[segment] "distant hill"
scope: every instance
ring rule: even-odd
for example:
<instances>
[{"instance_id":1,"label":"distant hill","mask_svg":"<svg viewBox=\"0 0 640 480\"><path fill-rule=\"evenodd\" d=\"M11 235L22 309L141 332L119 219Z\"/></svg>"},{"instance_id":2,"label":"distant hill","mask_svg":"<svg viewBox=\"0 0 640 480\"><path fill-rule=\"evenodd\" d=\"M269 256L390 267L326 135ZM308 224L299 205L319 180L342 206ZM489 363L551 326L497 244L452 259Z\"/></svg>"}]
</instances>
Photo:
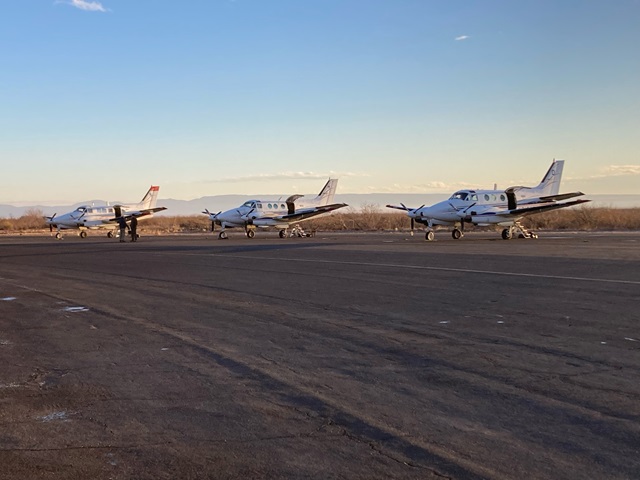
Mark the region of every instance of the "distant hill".
<instances>
[{"instance_id":1,"label":"distant hill","mask_svg":"<svg viewBox=\"0 0 640 480\"><path fill-rule=\"evenodd\" d=\"M276 199L281 197L267 194L251 196L241 195L225 195L207 196L192 200L158 199L158 206L166 206L167 210L158 214L170 216L199 215L205 209L214 212L225 210L239 206L247 200L254 198ZM418 207L422 205L430 205L448 198L449 194L381 193L374 193L370 194L336 194L335 201L339 203L346 203L353 208L358 210L366 206L376 206L383 209L386 204L398 204L403 203L410 207ZM69 205L51 206L36 205L30 206L24 206L0 205L0 218L16 218L24 215L26 211L33 209L42 211L44 215L60 214L68 212L81 205L100 204L105 204L105 200L90 200ZM586 198L593 200L590 205L598 207L629 208L635 207L640 208L640 195L587 195ZM119 202L110 202L114 204Z\"/></svg>"}]
</instances>

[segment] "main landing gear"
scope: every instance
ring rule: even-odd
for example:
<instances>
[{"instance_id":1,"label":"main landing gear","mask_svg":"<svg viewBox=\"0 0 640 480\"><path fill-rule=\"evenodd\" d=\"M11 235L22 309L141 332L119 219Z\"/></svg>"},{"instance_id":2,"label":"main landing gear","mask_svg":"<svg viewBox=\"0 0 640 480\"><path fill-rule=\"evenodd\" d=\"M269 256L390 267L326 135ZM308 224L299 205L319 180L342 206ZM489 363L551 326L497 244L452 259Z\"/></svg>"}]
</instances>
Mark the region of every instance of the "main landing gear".
<instances>
[{"instance_id":1,"label":"main landing gear","mask_svg":"<svg viewBox=\"0 0 640 480\"><path fill-rule=\"evenodd\" d=\"M515 222L513 226L504 229L501 235L503 240L509 240L513 238L515 233L520 238L537 239L539 235L527 229L519 222Z\"/></svg>"},{"instance_id":2,"label":"main landing gear","mask_svg":"<svg viewBox=\"0 0 640 480\"><path fill-rule=\"evenodd\" d=\"M87 232L83 230L81 232L80 230L79 236L84 239L85 238L87 237Z\"/></svg>"},{"instance_id":3,"label":"main landing gear","mask_svg":"<svg viewBox=\"0 0 640 480\"><path fill-rule=\"evenodd\" d=\"M225 240L223 239L228 239L228 237L227 233L223 230L224 231L219 232L218 237L220 239Z\"/></svg>"}]
</instances>

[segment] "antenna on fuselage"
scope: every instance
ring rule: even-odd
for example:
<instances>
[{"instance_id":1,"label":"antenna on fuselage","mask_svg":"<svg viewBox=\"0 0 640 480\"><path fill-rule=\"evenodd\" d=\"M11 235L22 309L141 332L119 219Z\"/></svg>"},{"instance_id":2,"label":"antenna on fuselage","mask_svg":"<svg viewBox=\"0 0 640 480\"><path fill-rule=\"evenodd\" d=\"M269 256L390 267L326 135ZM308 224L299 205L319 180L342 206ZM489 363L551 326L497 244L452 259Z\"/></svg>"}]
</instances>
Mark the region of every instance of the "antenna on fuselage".
<instances>
[{"instance_id":1,"label":"antenna on fuselage","mask_svg":"<svg viewBox=\"0 0 640 480\"><path fill-rule=\"evenodd\" d=\"M496 190L497 190L497 183L494 183L494 185L493 189Z\"/></svg>"}]
</instances>

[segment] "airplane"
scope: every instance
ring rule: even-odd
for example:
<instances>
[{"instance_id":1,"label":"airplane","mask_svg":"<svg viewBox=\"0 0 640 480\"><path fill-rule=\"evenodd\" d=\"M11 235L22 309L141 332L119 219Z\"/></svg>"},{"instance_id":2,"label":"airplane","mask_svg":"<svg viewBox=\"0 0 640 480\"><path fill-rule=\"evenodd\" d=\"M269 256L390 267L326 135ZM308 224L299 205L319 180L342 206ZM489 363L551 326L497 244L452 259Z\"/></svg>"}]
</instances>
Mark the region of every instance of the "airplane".
<instances>
[{"instance_id":1,"label":"airplane","mask_svg":"<svg viewBox=\"0 0 640 480\"><path fill-rule=\"evenodd\" d=\"M73 211L59 216L55 214L45 218L52 232L55 227L58 233L54 236L58 239L62 238L61 229L79 229L79 235L82 239L87 237L87 230L108 229L107 236L113 238L118 228L118 217L124 217L126 221L134 217L150 217L156 212L163 210L167 207L156 207L159 186L151 186L140 202L136 204L124 205L86 205L80 206Z\"/></svg>"},{"instance_id":2,"label":"airplane","mask_svg":"<svg viewBox=\"0 0 640 480\"><path fill-rule=\"evenodd\" d=\"M502 190L461 190L454 193L449 199L430 206L423 206L416 208L408 208L403 203L399 206L389 205L386 207L406 211L411 220L411 234L413 234L415 222L427 226L425 237L427 241L433 241L435 237L433 227L437 225L453 226L452 237L457 240L464 236L464 225L468 223L478 226L493 226L505 227L502 231L502 238L509 241L516 233L521 238L538 238L537 234L526 229L520 222L525 216L552 210L569 207L591 201L586 199L566 200L585 195L581 192L558 194L565 160L554 160L540 183L534 187L515 186Z\"/></svg>"},{"instance_id":3,"label":"airplane","mask_svg":"<svg viewBox=\"0 0 640 480\"><path fill-rule=\"evenodd\" d=\"M228 239L226 228L243 227L248 238L254 238L256 227L265 228L273 227L279 229L279 238L284 238L287 234L289 227L293 225L291 235L304 236L301 228L297 225L299 222L348 206L344 203L332 203L339 180L330 178L316 197L307 201L301 201L302 195L291 195L285 200L250 200L236 208L214 214L206 210L202 213L208 215L212 223L212 232L217 224L222 227L218 235L218 239Z\"/></svg>"}]
</instances>

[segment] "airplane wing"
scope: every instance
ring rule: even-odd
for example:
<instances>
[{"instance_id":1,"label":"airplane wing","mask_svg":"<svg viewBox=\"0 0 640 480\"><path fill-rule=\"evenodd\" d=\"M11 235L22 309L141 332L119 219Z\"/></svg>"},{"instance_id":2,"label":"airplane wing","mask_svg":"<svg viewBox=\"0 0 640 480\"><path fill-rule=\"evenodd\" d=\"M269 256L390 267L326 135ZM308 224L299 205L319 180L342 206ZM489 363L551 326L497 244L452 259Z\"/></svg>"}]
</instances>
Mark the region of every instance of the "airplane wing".
<instances>
[{"instance_id":1,"label":"airplane wing","mask_svg":"<svg viewBox=\"0 0 640 480\"><path fill-rule=\"evenodd\" d=\"M280 220L288 222L294 221L298 221L313 217L322 214L326 213L348 206L348 205L344 203L335 204L325 205L309 208L299 210L291 214L288 214L275 217L267 217L274 220Z\"/></svg>"},{"instance_id":2,"label":"airplane wing","mask_svg":"<svg viewBox=\"0 0 640 480\"><path fill-rule=\"evenodd\" d=\"M572 192L570 193L560 194L540 197L520 200L518 203L522 205L535 203L536 204L538 203L555 202L572 198L585 195L583 192Z\"/></svg>"},{"instance_id":3,"label":"airplane wing","mask_svg":"<svg viewBox=\"0 0 640 480\"><path fill-rule=\"evenodd\" d=\"M168 208L166 207L153 207L155 208L142 209L142 210L126 212L120 217L115 217L108 220L108 222L116 222L119 218L123 218L127 221L134 217L142 217L153 214L153 213L165 210Z\"/></svg>"},{"instance_id":4,"label":"airplane wing","mask_svg":"<svg viewBox=\"0 0 640 480\"><path fill-rule=\"evenodd\" d=\"M539 213L572 206L584 203L590 202L590 200L584 199L580 199L562 203L550 203L531 206L495 212L487 212L486 215L511 216L524 216L535 213Z\"/></svg>"}]
</instances>

